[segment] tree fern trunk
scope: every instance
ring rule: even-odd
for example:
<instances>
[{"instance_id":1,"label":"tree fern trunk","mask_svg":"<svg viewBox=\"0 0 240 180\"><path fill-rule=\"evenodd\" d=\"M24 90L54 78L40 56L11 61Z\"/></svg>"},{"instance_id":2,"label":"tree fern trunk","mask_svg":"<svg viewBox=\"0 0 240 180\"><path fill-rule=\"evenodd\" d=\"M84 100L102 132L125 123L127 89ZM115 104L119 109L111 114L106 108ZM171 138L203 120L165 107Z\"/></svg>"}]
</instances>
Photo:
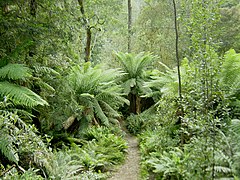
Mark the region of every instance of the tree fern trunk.
<instances>
[{"instance_id":1,"label":"tree fern trunk","mask_svg":"<svg viewBox=\"0 0 240 180\"><path fill-rule=\"evenodd\" d=\"M132 93L129 93L128 98L130 102L129 112L135 114L136 114L136 95Z\"/></svg>"},{"instance_id":2,"label":"tree fern trunk","mask_svg":"<svg viewBox=\"0 0 240 180\"><path fill-rule=\"evenodd\" d=\"M141 112L141 97L137 96L136 97L136 114L140 114Z\"/></svg>"}]
</instances>

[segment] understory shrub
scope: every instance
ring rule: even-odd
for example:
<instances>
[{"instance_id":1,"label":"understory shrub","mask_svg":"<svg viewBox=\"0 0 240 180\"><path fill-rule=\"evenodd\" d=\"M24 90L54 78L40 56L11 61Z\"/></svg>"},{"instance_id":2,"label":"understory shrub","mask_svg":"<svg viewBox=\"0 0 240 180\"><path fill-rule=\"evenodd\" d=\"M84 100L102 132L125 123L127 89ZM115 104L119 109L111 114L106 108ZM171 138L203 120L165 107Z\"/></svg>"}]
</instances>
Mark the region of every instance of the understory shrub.
<instances>
[{"instance_id":1,"label":"understory shrub","mask_svg":"<svg viewBox=\"0 0 240 180\"><path fill-rule=\"evenodd\" d=\"M139 114L130 114L125 121L126 127L129 132L134 135L137 135L143 132L147 129L152 129L152 130L156 129L156 127L160 125L160 123L158 118L156 115L156 107L152 106L152 107Z\"/></svg>"},{"instance_id":2,"label":"understory shrub","mask_svg":"<svg viewBox=\"0 0 240 180\"><path fill-rule=\"evenodd\" d=\"M54 152L55 159L51 159L49 166L50 168L49 173L52 178L53 179L60 176L66 179L69 177L71 179L75 177L79 179L80 177L84 179L101 179L107 176L105 173L112 169L114 165L121 164L124 160L127 147L127 144L123 137L112 134L111 130L106 127L92 127L87 130L83 135L83 145L79 146L73 143L72 143L70 148L68 148L64 151ZM72 175L69 174L70 171Z\"/></svg>"}]
</instances>

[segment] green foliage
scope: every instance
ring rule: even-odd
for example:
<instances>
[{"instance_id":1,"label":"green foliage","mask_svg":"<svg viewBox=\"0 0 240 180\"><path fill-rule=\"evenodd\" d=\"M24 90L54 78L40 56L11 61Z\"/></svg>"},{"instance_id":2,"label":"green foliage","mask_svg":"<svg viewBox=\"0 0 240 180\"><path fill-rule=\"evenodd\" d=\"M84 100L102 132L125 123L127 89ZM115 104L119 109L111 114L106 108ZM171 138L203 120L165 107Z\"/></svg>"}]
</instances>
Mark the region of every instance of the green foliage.
<instances>
[{"instance_id":1,"label":"green foliage","mask_svg":"<svg viewBox=\"0 0 240 180\"><path fill-rule=\"evenodd\" d=\"M149 82L145 82L144 85L145 86L151 89L151 91L145 95L148 97L153 97L156 102L162 97L168 96L169 97L176 97L178 92L178 80L177 73L176 69L172 69L174 70L168 68L166 71L167 72L161 72L156 70L150 75L151 79ZM182 74L183 76L183 73Z\"/></svg>"},{"instance_id":2,"label":"green foliage","mask_svg":"<svg viewBox=\"0 0 240 180\"><path fill-rule=\"evenodd\" d=\"M188 179L190 178L189 173L185 166L186 166L188 161L189 161L188 156L184 154L184 153L181 149L177 148L175 148L175 149L168 152L164 151L160 157L157 157L160 155L157 153L152 153L152 158L145 162L149 165L149 166L153 168L153 172L157 174L155 178L158 179Z\"/></svg>"},{"instance_id":3,"label":"green foliage","mask_svg":"<svg viewBox=\"0 0 240 180\"><path fill-rule=\"evenodd\" d=\"M22 174L18 173L16 169L17 168L13 168L11 171L6 174L3 178L3 180L43 180L44 178L39 175L37 175L37 174L39 170L29 169Z\"/></svg>"},{"instance_id":4,"label":"green foliage","mask_svg":"<svg viewBox=\"0 0 240 180\"><path fill-rule=\"evenodd\" d=\"M88 25L92 33L91 45L91 61L95 64L104 60L116 68L115 59L109 52L114 51L125 51L127 32L125 25L125 15L124 2L119 0L84 1L85 15L81 13L79 5L75 0L61 1L54 0L28 1L9 0L0 2L0 151L1 178L8 179L105 179L105 173L124 160L127 145L123 138L115 135L116 130L111 129L111 123L116 123L120 115L117 110L124 104L130 103L123 97L130 94L132 98L128 97L132 104L140 103L140 96L153 97L156 104L154 110L129 116L127 120L127 128L133 133L139 135L142 161L142 173L145 179L239 179L240 175L239 163L240 159L239 118L240 107L239 76L239 37L239 2L235 0L216 1L208 0L178 0L180 47L179 57L187 57L182 60L181 69L183 88L183 96L181 100L177 99L178 83L176 70L165 67L164 72L151 71L153 67L158 69L160 64L154 64L152 54L131 54L117 53L117 60L122 69L111 69L98 65L94 67L87 63L79 66L83 61L85 43L86 39L84 18L88 21ZM172 3L168 1L147 0L133 3L133 48L134 52L148 51L158 55L162 61L170 67L174 65L173 59L174 37ZM32 111L34 115L34 123L41 121L42 129L48 134L62 133L62 130L70 132L75 130L82 139L63 134L72 146L52 151L47 148L52 137L41 138L35 127L26 123ZM215 51L222 53L233 47L237 51L231 50L222 58ZM86 129L91 124L108 126ZM23 118L17 115L21 113L28 115ZM48 100L50 106L46 108L47 102L40 97ZM65 129L67 122L72 128Z\"/></svg>"},{"instance_id":5,"label":"green foliage","mask_svg":"<svg viewBox=\"0 0 240 180\"><path fill-rule=\"evenodd\" d=\"M0 68L0 78L2 79L17 80L21 79L19 80L27 80L25 79L31 77L30 71L31 70L22 64L9 64L11 63L7 64L7 65Z\"/></svg>"},{"instance_id":6,"label":"green foliage","mask_svg":"<svg viewBox=\"0 0 240 180\"><path fill-rule=\"evenodd\" d=\"M101 179L107 176L103 173L108 171L112 169L113 165L119 164L124 161L127 146L126 141L121 137L115 135L111 133L109 129L105 127L93 127L85 132L84 138L85 136L86 141L82 141L83 143L81 147L76 145L77 144L72 143L70 148L66 148L60 151L56 151L47 155L43 156L39 160L42 165L46 170L46 174L52 179L72 179L76 178L77 179L81 178L85 179Z\"/></svg>"},{"instance_id":7,"label":"green foliage","mask_svg":"<svg viewBox=\"0 0 240 180\"><path fill-rule=\"evenodd\" d=\"M136 135L137 135L143 132L147 129L152 129L153 131L156 127L156 126L160 125L160 123L158 117L157 115L156 117L156 108L154 107L152 107L148 109L141 113L136 115L132 114L127 117L126 122L126 127L131 134Z\"/></svg>"},{"instance_id":8,"label":"green foliage","mask_svg":"<svg viewBox=\"0 0 240 180\"><path fill-rule=\"evenodd\" d=\"M46 171L50 179L75 179L79 176L76 176L81 172L83 167L82 167L81 163L80 163L76 161L72 158L72 154L67 153L69 152L60 151L52 154L52 156L42 160L44 165L46 169Z\"/></svg>"},{"instance_id":9,"label":"green foliage","mask_svg":"<svg viewBox=\"0 0 240 180\"><path fill-rule=\"evenodd\" d=\"M110 132L109 129L102 127L101 128L93 127L87 131L85 135L88 139L92 139L88 144L83 146L82 148L87 152L91 152L96 155L103 164L98 167L102 171L111 168L112 165L115 165L120 163L123 162L124 158L124 154L126 153L127 145L126 141L121 137L115 135ZM97 169L97 165L95 164L95 165Z\"/></svg>"},{"instance_id":10,"label":"green foliage","mask_svg":"<svg viewBox=\"0 0 240 180\"><path fill-rule=\"evenodd\" d=\"M153 0L149 1L144 1L144 3L138 2L138 6L140 6L141 10L137 16L136 15L136 20L133 24L133 46L134 52L138 52L145 51L150 52L158 56L158 62L162 62L170 67L174 67L176 64L174 56L175 56L175 47L174 45L175 37L173 25L173 12L172 14L173 9L171 1L164 0L160 1ZM158 63L155 63L154 66L156 68L161 68Z\"/></svg>"},{"instance_id":11,"label":"green foliage","mask_svg":"<svg viewBox=\"0 0 240 180\"><path fill-rule=\"evenodd\" d=\"M21 105L29 107L33 107L39 105L45 105L49 104L38 95L26 87L21 86L16 83L11 83L10 79L11 80L27 80L24 78L28 78L31 76L30 71L30 69L23 65L19 64L7 64L7 65L0 68L0 97L6 97L13 101L14 105Z\"/></svg>"},{"instance_id":12,"label":"green foliage","mask_svg":"<svg viewBox=\"0 0 240 180\"><path fill-rule=\"evenodd\" d=\"M16 154L16 149L13 144L12 140L7 140L12 138L10 137L1 137L0 140L1 140L0 143L0 150L3 155L4 156L10 161L16 163L18 163L19 159L17 152Z\"/></svg>"},{"instance_id":13,"label":"green foliage","mask_svg":"<svg viewBox=\"0 0 240 180\"><path fill-rule=\"evenodd\" d=\"M25 152L32 155L36 152L39 151L46 151L46 147L41 138L37 135L36 134L36 130L37 129L32 126L27 124L19 118L20 117L16 114L8 112L6 112L0 115L0 140L1 138L0 147L0 152L4 155L2 156L6 158L11 162L13 162L17 164L19 163L20 157Z\"/></svg>"},{"instance_id":14,"label":"green foliage","mask_svg":"<svg viewBox=\"0 0 240 180\"><path fill-rule=\"evenodd\" d=\"M154 59L153 55L141 53L137 54L130 54L126 53L126 54L119 52L121 53L117 53L117 57L119 62L122 69L125 74L122 78L124 93L129 94L129 93L138 94L145 94L145 93L148 89L143 86L143 84L147 79L148 77L147 70L149 70L150 66Z\"/></svg>"},{"instance_id":15,"label":"green foliage","mask_svg":"<svg viewBox=\"0 0 240 180\"><path fill-rule=\"evenodd\" d=\"M21 105L29 107L33 107L39 105L45 105L49 104L38 95L29 89L25 87L10 83L6 82L0 82L0 86L1 90L0 89L0 94L2 97L6 96L7 97L15 103L13 104L20 105Z\"/></svg>"},{"instance_id":16,"label":"green foliage","mask_svg":"<svg viewBox=\"0 0 240 180\"><path fill-rule=\"evenodd\" d=\"M240 17L239 19L240 11L240 5L238 1L232 0L225 0L227 1L223 1L223 3L220 9L221 18L219 22L218 23L219 28L220 26L221 33L219 36L220 41L221 41L219 49L220 53L224 53L230 49L232 48L236 50L239 54L240 49L240 45L239 40L240 40L239 31ZM233 28L229 28L230 25Z\"/></svg>"},{"instance_id":17,"label":"green foliage","mask_svg":"<svg viewBox=\"0 0 240 180\"><path fill-rule=\"evenodd\" d=\"M221 85L222 85L224 89L229 90L233 92L239 89L240 85L239 83L240 79L239 73L238 73L240 70L240 54L235 52L236 51L232 49L225 53L224 59L222 63L221 69L221 73L219 76Z\"/></svg>"},{"instance_id":18,"label":"green foliage","mask_svg":"<svg viewBox=\"0 0 240 180\"><path fill-rule=\"evenodd\" d=\"M67 87L72 96L71 99L75 101L80 107L81 105L82 112L83 117L89 117L91 122L94 118L98 118L95 120L100 120L101 124L108 126L110 123L115 121L114 119L120 116L120 115L117 111L119 107L126 103L128 104L128 100L124 99L122 92L122 88L118 85L116 79L123 75L121 71L117 69L106 69L100 66L91 67L89 63L86 63L83 67L77 66L73 67L70 73L67 78L68 85Z\"/></svg>"}]
</instances>

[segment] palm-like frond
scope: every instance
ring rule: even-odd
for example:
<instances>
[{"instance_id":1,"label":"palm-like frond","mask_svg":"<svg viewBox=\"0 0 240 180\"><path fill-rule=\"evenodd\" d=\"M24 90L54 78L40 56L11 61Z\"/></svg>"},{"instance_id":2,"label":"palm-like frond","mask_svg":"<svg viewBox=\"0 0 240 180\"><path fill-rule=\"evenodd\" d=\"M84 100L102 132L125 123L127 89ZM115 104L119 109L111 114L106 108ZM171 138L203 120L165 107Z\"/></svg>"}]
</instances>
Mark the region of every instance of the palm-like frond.
<instances>
[{"instance_id":1,"label":"palm-like frond","mask_svg":"<svg viewBox=\"0 0 240 180\"><path fill-rule=\"evenodd\" d=\"M229 89L235 89L240 87L240 74L239 76L240 68L240 54L235 52L232 48L231 50L230 50L226 53L224 57L224 61L222 65L220 77L220 81L224 87L226 87Z\"/></svg>"},{"instance_id":2,"label":"palm-like frond","mask_svg":"<svg viewBox=\"0 0 240 180\"><path fill-rule=\"evenodd\" d=\"M8 80L25 80L30 77L31 77L31 70L27 67L22 64L12 64L10 63L0 68L0 97L4 97L5 96L9 98L15 105L21 105L29 107L33 107L39 105L46 105L49 104L38 95L29 89L25 87L12 83L8 82Z\"/></svg>"},{"instance_id":3,"label":"palm-like frond","mask_svg":"<svg viewBox=\"0 0 240 180\"><path fill-rule=\"evenodd\" d=\"M38 95L29 89L25 87L10 83L5 81L6 82L0 82L0 96L5 97L3 96L7 96L17 105L23 105L29 107L33 107L39 105L45 105L49 104Z\"/></svg>"},{"instance_id":4,"label":"palm-like frond","mask_svg":"<svg viewBox=\"0 0 240 180\"><path fill-rule=\"evenodd\" d=\"M13 147L12 142L7 139L6 137L1 137L0 135L0 150L1 152L8 160L17 164L19 160L18 154L17 153Z\"/></svg>"},{"instance_id":5,"label":"palm-like frond","mask_svg":"<svg viewBox=\"0 0 240 180\"><path fill-rule=\"evenodd\" d=\"M143 76L143 71L146 70L147 66L151 63L153 62L153 56L149 54L146 54L140 53L136 55L135 54L125 53L124 53L121 52L116 54L120 63L121 63L123 70L123 71L127 73L130 78L135 78L141 76Z\"/></svg>"},{"instance_id":6,"label":"palm-like frond","mask_svg":"<svg viewBox=\"0 0 240 180\"><path fill-rule=\"evenodd\" d=\"M240 134L240 120L238 119L232 119L232 122L231 127L233 130L237 135L238 137Z\"/></svg>"},{"instance_id":7,"label":"palm-like frond","mask_svg":"<svg viewBox=\"0 0 240 180\"><path fill-rule=\"evenodd\" d=\"M83 67L77 66L73 67L72 71L67 78L69 88L73 97L79 104L83 106L87 109L93 111L93 112L89 114L93 114L100 120L102 124L107 125L109 124L109 119L113 112L117 112L117 109L124 103L128 103L128 100L122 97L122 90L121 86L117 84L116 79L122 76L124 74L118 69L104 69L103 66L97 65L99 66L91 67L87 62Z\"/></svg>"},{"instance_id":8,"label":"palm-like frond","mask_svg":"<svg viewBox=\"0 0 240 180\"><path fill-rule=\"evenodd\" d=\"M135 54L125 53L123 53L121 52L116 54L119 61L121 65L122 69L125 74L122 79L124 91L127 95L128 94L133 90L131 89L137 88L134 90L138 92L131 92L135 94L140 94L140 93L145 91L144 89L143 82L144 82L146 78L146 74L145 70L147 70L149 64L150 65L153 61L153 56L149 54L140 53L136 55Z\"/></svg>"},{"instance_id":9,"label":"palm-like frond","mask_svg":"<svg viewBox=\"0 0 240 180\"><path fill-rule=\"evenodd\" d=\"M145 82L144 85L145 86L151 89L153 91L151 91L145 96L158 96L156 97L163 96L176 96L178 92L178 79L177 74L175 70L168 70L164 73L160 72L159 71L157 75L156 72L152 77L151 75L151 79L149 82Z\"/></svg>"},{"instance_id":10,"label":"palm-like frond","mask_svg":"<svg viewBox=\"0 0 240 180\"><path fill-rule=\"evenodd\" d=\"M5 79L20 80L18 79L25 80L27 78L31 77L31 70L27 67L22 64L12 64L11 63L7 64L7 65L0 68L0 79Z\"/></svg>"}]
</instances>

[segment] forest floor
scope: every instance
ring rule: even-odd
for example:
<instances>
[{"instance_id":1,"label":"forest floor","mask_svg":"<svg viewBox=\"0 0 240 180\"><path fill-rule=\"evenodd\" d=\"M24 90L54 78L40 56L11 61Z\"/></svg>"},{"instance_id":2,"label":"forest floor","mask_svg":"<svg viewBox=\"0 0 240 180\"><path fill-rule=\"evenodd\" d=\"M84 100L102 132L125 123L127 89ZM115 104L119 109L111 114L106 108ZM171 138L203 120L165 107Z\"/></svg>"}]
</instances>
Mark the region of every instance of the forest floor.
<instances>
[{"instance_id":1,"label":"forest floor","mask_svg":"<svg viewBox=\"0 0 240 180\"><path fill-rule=\"evenodd\" d=\"M114 174L113 172L113 176L108 179L111 180L139 180L140 178L140 154L138 145L139 145L137 138L134 136L125 131L126 133L125 139L126 139L128 143L128 147L127 156L125 162L121 167L120 165L118 169Z\"/></svg>"}]
</instances>

